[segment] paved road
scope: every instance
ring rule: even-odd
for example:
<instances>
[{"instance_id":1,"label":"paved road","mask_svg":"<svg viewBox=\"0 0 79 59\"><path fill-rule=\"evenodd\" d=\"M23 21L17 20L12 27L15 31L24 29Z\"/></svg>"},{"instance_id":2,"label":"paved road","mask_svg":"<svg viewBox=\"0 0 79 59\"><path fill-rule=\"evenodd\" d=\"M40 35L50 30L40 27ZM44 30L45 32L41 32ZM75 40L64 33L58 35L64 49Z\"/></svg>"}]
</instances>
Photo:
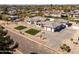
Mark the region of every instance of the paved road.
<instances>
[{"instance_id":1,"label":"paved road","mask_svg":"<svg viewBox=\"0 0 79 59\"><path fill-rule=\"evenodd\" d=\"M49 44L50 44L51 47L56 48L60 48L60 47L62 43L62 42L66 40L66 41L71 39L72 37L73 35L74 37L74 33L78 31L75 30L67 29L63 29L65 30L62 30L62 32L52 32L54 33L50 32L45 32L44 37L45 35L47 39Z\"/></svg>"},{"instance_id":2,"label":"paved road","mask_svg":"<svg viewBox=\"0 0 79 59\"><path fill-rule=\"evenodd\" d=\"M8 31L8 35L12 36L10 37L14 39L13 40L19 43L19 45L18 50L22 52L23 53L27 53L25 54L33 52L38 53L48 54L49 53L53 53L54 54L59 52L57 52L52 49L52 50L49 48L43 45L42 44L35 41L30 40L24 37L24 35L19 34L15 32L10 29L6 28L9 32Z\"/></svg>"},{"instance_id":3,"label":"paved road","mask_svg":"<svg viewBox=\"0 0 79 59\"><path fill-rule=\"evenodd\" d=\"M27 39L29 38L25 36L12 29L9 27L7 27L7 23L5 27L9 32L8 35L12 36L10 37L14 39L13 40L18 42L19 44L18 50L22 52L23 53L29 53L33 52L40 53L57 53L59 52L55 50L51 48L50 48L47 46L41 43L41 40L39 43L38 40L31 39Z\"/></svg>"}]
</instances>

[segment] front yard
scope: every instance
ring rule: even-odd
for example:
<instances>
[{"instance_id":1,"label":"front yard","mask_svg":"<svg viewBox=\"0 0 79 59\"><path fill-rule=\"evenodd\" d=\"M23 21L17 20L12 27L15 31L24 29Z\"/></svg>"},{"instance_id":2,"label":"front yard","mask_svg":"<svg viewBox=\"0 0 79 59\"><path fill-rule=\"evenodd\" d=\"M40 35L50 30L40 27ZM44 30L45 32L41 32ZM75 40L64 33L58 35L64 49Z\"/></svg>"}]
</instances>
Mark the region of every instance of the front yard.
<instances>
[{"instance_id":1,"label":"front yard","mask_svg":"<svg viewBox=\"0 0 79 59\"><path fill-rule=\"evenodd\" d=\"M24 29L28 27L26 27L21 25L14 28L18 30L23 30Z\"/></svg>"},{"instance_id":2,"label":"front yard","mask_svg":"<svg viewBox=\"0 0 79 59\"><path fill-rule=\"evenodd\" d=\"M26 31L25 32L32 35L35 35L41 31L39 30L37 30L32 28Z\"/></svg>"}]
</instances>

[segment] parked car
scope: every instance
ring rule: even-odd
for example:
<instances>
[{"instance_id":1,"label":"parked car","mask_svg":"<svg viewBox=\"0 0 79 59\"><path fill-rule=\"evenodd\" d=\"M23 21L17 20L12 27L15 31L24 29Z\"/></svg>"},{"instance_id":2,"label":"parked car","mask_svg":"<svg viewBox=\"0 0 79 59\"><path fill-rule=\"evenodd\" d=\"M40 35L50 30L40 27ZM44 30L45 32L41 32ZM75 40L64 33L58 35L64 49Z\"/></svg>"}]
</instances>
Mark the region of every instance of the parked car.
<instances>
[{"instance_id":1,"label":"parked car","mask_svg":"<svg viewBox=\"0 0 79 59\"><path fill-rule=\"evenodd\" d=\"M61 30L66 28L66 26L64 25L59 25L61 26L56 26L58 27L54 28L54 32L60 32Z\"/></svg>"}]
</instances>

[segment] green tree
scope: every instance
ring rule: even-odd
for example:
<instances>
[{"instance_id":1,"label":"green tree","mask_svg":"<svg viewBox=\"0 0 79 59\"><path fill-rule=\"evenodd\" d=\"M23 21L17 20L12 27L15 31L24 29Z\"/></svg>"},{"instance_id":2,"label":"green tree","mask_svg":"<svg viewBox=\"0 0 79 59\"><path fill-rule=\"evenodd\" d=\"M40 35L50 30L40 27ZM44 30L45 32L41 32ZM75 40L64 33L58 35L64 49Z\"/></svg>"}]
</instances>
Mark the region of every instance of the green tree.
<instances>
[{"instance_id":1,"label":"green tree","mask_svg":"<svg viewBox=\"0 0 79 59\"><path fill-rule=\"evenodd\" d=\"M3 27L0 26L0 54L11 54L16 50L14 49L18 48L18 43L13 41L10 37L10 36L7 35L8 31L7 32L4 28L3 30Z\"/></svg>"},{"instance_id":2,"label":"green tree","mask_svg":"<svg viewBox=\"0 0 79 59\"><path fill-rule=\"evenodd\" d=\"M0 15L0 20L2 20L2 15Z\"/></svg>"},{"instance_id":3,"label":"green tree","mask_svg":"<svg viewBox=\"0 0 79 59\"><path fill-rule=\"evenodd\" d=\"M73 38L69 39L72 41L73 41Z\"/></svg>"}]
</instances>

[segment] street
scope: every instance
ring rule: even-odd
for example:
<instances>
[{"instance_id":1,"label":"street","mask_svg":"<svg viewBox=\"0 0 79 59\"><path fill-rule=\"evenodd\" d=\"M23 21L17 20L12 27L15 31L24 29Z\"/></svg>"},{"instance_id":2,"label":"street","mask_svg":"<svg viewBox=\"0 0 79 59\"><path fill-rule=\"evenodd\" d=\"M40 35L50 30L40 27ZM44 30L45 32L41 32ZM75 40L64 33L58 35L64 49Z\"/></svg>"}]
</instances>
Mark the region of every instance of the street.
<instances>
[{"instance_id":1,"label":"street","mask_svg":"<svg viewBox=\"0 0 79 59\"><path fill-rule=\"evenodd\" d=\"M33 52L38 53L44 53L42 54L46 53L45 54L53 53L54 54L59 52L54 51L54 50L47 47L38 42L33 40L34 41L27 39L24 35L20 34L19 34L16 32L10 30L12 29L6 28L8 31L8 35L10 35L13 40L19 43L19 45L18 50L22 52L23 53L29 53Z\"/></svg>"}]
</instances>

